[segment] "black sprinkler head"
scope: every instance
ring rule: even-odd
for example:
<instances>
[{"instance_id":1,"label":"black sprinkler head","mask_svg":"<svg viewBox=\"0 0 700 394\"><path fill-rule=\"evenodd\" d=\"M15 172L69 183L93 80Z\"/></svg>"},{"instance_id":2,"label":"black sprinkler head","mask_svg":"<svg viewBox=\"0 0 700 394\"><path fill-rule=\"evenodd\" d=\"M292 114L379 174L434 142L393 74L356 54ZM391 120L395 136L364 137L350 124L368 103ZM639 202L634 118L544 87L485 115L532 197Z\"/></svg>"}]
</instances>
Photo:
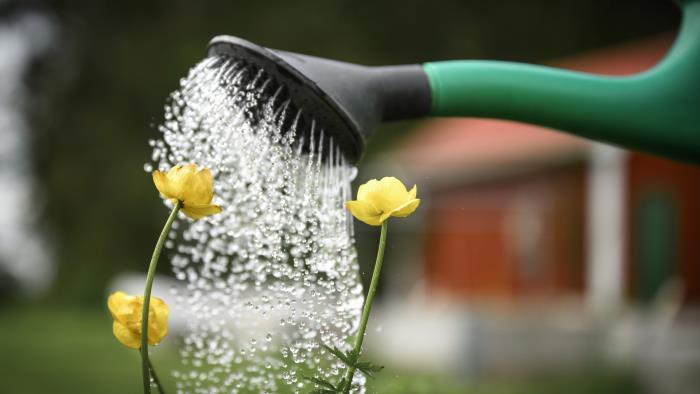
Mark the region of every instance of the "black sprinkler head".
<instances>
[{"instance_id":1,"label":"black sprinkler head","mask_svg":"<svg viewBox=\"0 0 700 394\"><path fill-rule=\"evenodd\" d=\"M340 149L348 162L355 163L359 160L364 150L366 142L373 129L381 122L422 117L430 114L431 92L427 76L421 65L409 65L370 67L266 48L233 36L216 36L208 44L208 55L230 57L256 72L262 69L273 82L284 88L282 92L301 113L300 126L307 134L311 129L310 125L315 122L317 128L324 130L326 143L331 138Z\"/></svg>"}]
</instances>

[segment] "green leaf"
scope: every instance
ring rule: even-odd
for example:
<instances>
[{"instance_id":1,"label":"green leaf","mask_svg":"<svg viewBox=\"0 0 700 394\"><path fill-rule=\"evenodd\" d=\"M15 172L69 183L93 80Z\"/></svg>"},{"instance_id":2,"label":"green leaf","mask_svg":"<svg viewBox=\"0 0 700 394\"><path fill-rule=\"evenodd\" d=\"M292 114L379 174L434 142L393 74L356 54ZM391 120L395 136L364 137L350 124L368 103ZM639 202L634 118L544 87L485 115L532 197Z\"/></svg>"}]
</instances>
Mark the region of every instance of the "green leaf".
<instances>
[{"instance_id":1,"label":"green leaf","mask_svg":"<svg viewBox=\"0 0 700 394\"><path fill-rule=\"evenodd\" d=\"M372 372L379 372L384 369L384 366L373 364L370 362L361 362L357 364L357 368L359 369L368 370Z\"/></svg>"},{"instance_id":2,"label":"green leaf","mask_svg":"<svg viewBox=\"0 0 700 394\"><path fill-rule=\"evenodd\" d=\"M331 347L327 345L323 344L322 345L323 347L342 361L348 366L353 366L354 363L351 363L350 360L347 355L336 347Z\"/></svg>"},{"instance_id":3,"label":"green leaf","mask_svg":"<svg viewBox=\"0 0 700 394\"><path fill-rule=\"evenodd\" d=\"M335 386L327 380L311 376L303 375L303 379L310 381L320 386L330 389L334 391L337 390Z\"/></svg>"},{"instance_id":4,"label":"green leaf","mask_svg":"<svg viewBox=\"0 0 700 394\"><path fill-rule=\"evenodd\" d=\"M368 377L370 378L374 378L373 374L379 372L384 369L384 366L373 364L370 362L359 362L356 366L358 370L359 370Z\"/></svg>"},{"instance_id":5,"label":"green leaf","mask_svg":"<svg viewBox=\"0 0 700 394\"><path fill-rule=\"evenodd\" d=\"M347 382L345 378L342 378L338 384L337 389L339 393L343 393L344 392L346 387L349 383Z\"/></svg>"},{"instance_id":6,"label":"green leaf","mask_svg":"<svg viewBox=\"0 0 700 394\"><path fill-rule=\"evenodd\" d=\"M346 356L348 360L348 364L353 365L351 366L356 366L357 363L359 358L359 352L357 352L350 350L346 355Z\"/></svg>"}]
</instances>

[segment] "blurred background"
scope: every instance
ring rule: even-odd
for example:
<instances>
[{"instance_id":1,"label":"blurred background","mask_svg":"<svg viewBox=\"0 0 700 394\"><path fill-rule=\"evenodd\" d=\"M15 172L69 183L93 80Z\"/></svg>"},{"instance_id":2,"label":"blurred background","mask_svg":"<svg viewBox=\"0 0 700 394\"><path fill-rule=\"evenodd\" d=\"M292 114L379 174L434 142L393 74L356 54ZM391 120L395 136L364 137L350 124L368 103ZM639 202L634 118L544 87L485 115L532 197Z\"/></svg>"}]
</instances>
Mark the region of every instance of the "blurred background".
<instances>
[{"instance_id":1,"label":"blurred background","mask_svg":"<svg viewBox=\"0 0 700 394\"><path fill-rule=\"evenodd\" d=\"M124 272L143 272L165 213L143 165L151 155L147 140L156 136L165 99L191 67L204 57L206 42L216 34L233 34L265 46L371 65L410 63L447 59L474 58L530 62L611 75L633 74L656 64L672 43L681 15L670 0L461 1L210 1L0 0L0 236L0 393L137 393L140 386L138 355L114 341L105 301L110 284ZM416 215L391 227L384 273L367 340L372 359L388 366L368 388L376 393L697 393L700 389L700 168L520 124L486 119L435 119L384 125L377 130L361 163L356 184L391 174L418 187L423 204ZM377 229L355 222L362 272L370 272L378 235ZM164 370L177 363L176 349L163 346L153 355ZM167 264L160 265L162 275L170 273Z\"/></svg>"}]
</instances>

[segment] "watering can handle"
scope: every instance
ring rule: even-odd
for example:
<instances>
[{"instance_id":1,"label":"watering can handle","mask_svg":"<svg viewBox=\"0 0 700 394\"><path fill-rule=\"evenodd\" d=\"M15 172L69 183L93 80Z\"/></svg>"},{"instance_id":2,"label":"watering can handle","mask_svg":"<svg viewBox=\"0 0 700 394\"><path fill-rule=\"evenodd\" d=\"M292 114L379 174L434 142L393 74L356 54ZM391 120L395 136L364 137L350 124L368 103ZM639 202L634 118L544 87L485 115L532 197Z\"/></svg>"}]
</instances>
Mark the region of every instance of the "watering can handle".
<instances>
[{"instance_id":1,"label":"watering can handle","mask_svg":"<svg viewBox=\"0 0 700 394\"><path fill-rule=\"evenodd\" d=\"M431 114L437 116L471 116L509 119L567 131L588 138L603 141L676 159L700 164L700 0L681 1L684 15L682 25L673 47L662 61L650 70L632 76L612 77L569 71L548 67L507 62L485 61L448 61L423 64L432 92Z\"/></svg>"}]
</instances>

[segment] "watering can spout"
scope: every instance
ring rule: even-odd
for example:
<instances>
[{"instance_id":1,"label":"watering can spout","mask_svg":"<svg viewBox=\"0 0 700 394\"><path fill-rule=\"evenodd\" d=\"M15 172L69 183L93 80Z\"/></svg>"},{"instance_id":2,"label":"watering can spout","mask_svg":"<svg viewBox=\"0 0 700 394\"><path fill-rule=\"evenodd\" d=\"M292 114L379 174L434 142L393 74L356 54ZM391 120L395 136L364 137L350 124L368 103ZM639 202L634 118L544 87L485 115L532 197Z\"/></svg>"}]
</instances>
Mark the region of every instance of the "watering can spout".
<instances>
[{"instance_id":1,"label":"watering can spout","mask_svg":"<svg viewBox=\"0 0 700 394\"><path fill-rule=\"evenodd\" d=\"M681 28L673 46L664 59L651 69L636 75L621 77L601 76L546 67L504 62L484 61L449 61L424 64L432 92L432 116L473 116L509 119L559 129L585 137L695 163L700 163L700 1L686 1L682 3L684 16Z\"/></svg>"}]
</instances>

